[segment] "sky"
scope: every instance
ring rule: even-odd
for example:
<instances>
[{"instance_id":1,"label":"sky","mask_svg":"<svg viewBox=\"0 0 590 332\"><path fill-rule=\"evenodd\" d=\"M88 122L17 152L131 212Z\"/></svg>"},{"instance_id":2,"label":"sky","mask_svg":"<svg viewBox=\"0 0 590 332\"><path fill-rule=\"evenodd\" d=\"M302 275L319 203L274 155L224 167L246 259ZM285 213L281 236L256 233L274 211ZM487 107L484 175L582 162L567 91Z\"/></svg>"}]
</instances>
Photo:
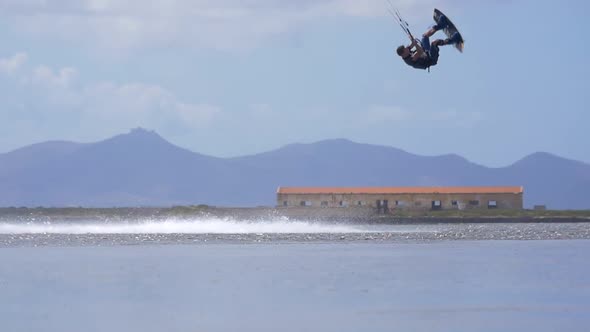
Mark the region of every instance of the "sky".
<instances>
[{"instance_id":1,"label":"sky","mask_svg":"<svg viewBox=\"0 0 590 332\"><path fill-rule=\"evenodd\" d=\"M154 130L175 145L212 156L231 157L266 152L291 143L309 143L328 139L343 138L362 143L391 146L422 155L458 154L476 163L492 167L507 166L538 150L590 163L590 117L587 104L589 67L586 17L590 3L584 0L390 0L404 15L415 35L421 35L432 23L432 8L439 8L453 20L467 41L463 55L451 47L443 47L438 65L429 72L408 68L394 52L407 38L389 14L387 0L0 0L0 153L48 140L96 142L138 127Z\"/></svg>"}]
</instances>

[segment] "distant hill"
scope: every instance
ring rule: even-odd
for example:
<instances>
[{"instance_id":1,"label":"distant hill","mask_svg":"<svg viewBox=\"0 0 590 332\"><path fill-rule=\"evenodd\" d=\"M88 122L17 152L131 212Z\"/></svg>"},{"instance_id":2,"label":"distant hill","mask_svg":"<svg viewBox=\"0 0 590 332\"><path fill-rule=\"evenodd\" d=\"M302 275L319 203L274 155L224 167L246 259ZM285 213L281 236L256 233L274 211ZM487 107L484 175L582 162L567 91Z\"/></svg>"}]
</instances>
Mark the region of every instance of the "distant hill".
<instances>
[{"instance_id":1,"label":"distant hill","mask_svg":"<svg viewBox=\"0 0 590 332\"><path fill-rule=\"evenodd\" d=\"M202 204L221 206L271 206L275 204L275 193L278 186L470 186L523 185L525 189L525 205L545 204L554 209L590 209L590 165L544 153L536 153L526 157L510 166L502 168L490 168L475 164L457 155L419 156L391 147L355 143L347 140L328 140L310 144L294 144L269 152L237 158L216 158L192 152L173 145L151 130L135 129L128 133L95 143L48 142L30 146L0 155L0 206L75 206L98 207L127 206L160 206Z\"/></svg>"}]
</instances>

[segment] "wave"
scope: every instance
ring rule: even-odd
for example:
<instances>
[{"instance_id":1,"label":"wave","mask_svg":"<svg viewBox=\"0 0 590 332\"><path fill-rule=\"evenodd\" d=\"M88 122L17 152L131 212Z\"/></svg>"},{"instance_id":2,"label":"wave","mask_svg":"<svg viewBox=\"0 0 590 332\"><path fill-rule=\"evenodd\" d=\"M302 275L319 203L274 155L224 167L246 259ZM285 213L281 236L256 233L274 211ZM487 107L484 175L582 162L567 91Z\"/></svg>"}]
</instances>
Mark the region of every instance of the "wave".
<instances>
[{"instance_id":1,"label":"wave","mask_svg":"<svg viewBox=\"0 0 590 332\"><path fill-rule=\"evenodd\" d=\"M282 234L313 233L367 233L383 231L374 227L359 225L350 225L297 221L291 221L287 219L259 221L239 221L224 219L211 218L207 219L181 220L177 219L159 220L150 220L134 222L98 222L94 221L82 222L37 222L15 223L0 223L0 234L263 234L267 233Z\"/></svg>"}]
</instances>

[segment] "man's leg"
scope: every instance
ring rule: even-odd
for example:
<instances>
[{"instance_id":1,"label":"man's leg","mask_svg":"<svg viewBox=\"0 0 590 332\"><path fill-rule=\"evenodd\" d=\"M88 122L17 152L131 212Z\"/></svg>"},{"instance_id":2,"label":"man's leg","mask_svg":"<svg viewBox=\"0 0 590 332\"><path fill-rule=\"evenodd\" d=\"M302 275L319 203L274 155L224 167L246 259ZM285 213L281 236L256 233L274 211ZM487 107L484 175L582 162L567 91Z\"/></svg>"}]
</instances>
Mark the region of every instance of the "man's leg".
<instances>
[{"instance_id":1,"label":"man's leg","mask_svg":"<svg viewBox=\"0 0 590 332\"><path fill-rule=\"evenodd\" d=\"M429 56L431 66L433 66L437 64L438 63L439 55L439 47L433 42Z\"/></svg>"},{"instance_id":2,"label":"man's leg","mask_svg":"<svg viewBox=\"0 0 590 332\"><path fill-rule=\"evenodd\" d=\"M448 20L446 16L442 14L439 19L437 24L434 25L427 30L423 35L423 37L430 37L436 33L437 31L442 30L448 27Z\"/></svg>"},{"instance_id":3,"label":"man's leg","mask_svg":"<svg viewBox=\"0 0 590 332\"><path fill-rule=\"evenodd\" d=\"M454 43L460 42L461 39L459 33L457 32L455 32L451 37L444 40L439 39L432 42L432 45L435 46L442 46L452 44L456 44Z\"/></svg>"},{"instance_id":4,"label":"man's leg","mask_svg":"<svg viewBox=\"0 0 590 332\"><path fill-rule=\"evenodd\" d=\"M429 38L430 37L425 34L422 38L421 41L422 47L427 54L430 55L431 46Z\"/></svg>"}]
</instances>

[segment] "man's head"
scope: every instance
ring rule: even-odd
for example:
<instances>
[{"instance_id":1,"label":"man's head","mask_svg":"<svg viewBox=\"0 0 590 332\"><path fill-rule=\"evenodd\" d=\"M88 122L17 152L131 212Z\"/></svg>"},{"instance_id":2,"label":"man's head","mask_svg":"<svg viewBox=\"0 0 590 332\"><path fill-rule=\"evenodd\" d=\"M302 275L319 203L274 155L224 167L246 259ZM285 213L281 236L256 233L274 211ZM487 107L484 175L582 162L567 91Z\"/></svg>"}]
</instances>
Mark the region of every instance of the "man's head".
<instances>
[{"instance_id":1,"label":"man's head","mask_svg":"<svg viewBox=\"0 0 590 332\"><path fill-rule=\"evenodd\" d=\"M400 57L404 58L408 56L410 53L409 49L403 45L402 45L397 48L397 53Z\"/></svg>"}]
</instances>

